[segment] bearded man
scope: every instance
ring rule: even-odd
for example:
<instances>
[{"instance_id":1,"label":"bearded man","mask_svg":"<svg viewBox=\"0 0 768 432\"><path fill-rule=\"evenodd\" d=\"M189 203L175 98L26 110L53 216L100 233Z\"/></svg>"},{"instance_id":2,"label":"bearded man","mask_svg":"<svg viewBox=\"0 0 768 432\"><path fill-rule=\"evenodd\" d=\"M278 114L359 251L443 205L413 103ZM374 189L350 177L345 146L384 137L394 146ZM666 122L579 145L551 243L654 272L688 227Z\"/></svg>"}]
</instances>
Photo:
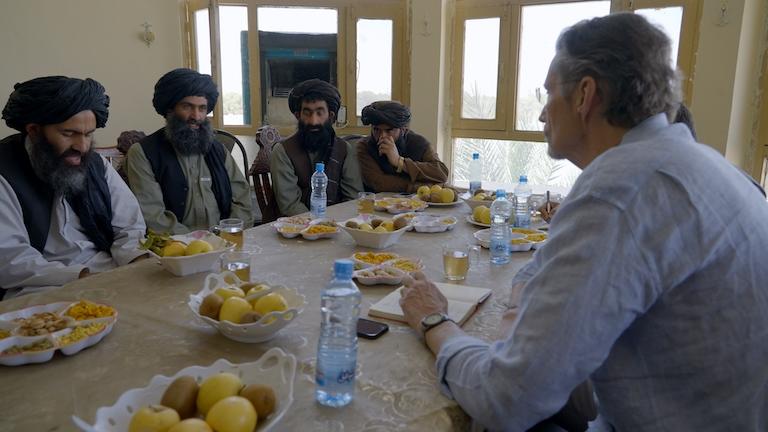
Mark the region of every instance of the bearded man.
<instances>
[{"instance_id":1,"label":"bearded man","mask_svg":"<svg viewBox=\"0 0 768 432\"><path fill-rule=\"evenodd\" d=\"M290 110L298 120L298 131L273 147L270 160L270 168L275 195L280 212L284 215L290 216L308 212L311 189L310 180L316 163L321 162L325 164L325 172L328 177L327 196L327 205L331 205L356 198L363 189L358 162L354 152L350 144L336 137L333 127L340 104L340 95L337 89L327 82L317 79L310 79L299 84L290 91L288 101Z\"/></svg>"},{"instance_id":2,"label":"bearded man","mask_svg":"<svg viewBox=\"0 0 768 432\"><path fill-rule=\"evenodd\" d=\"M94 129L104 127L108 117L109 98L102 85L91 79L84 80L51 75L16 84L2 112L2 117L8 126L21 132L0 140L0 221L0 298L7 298L62 285L93 272L105 271L145 256L147 251L138 250L138 240L144 235L145 225L137 200L110 164L92 149Z\"/></svg>"},{"instance_id":3,"label":"bearded man","mask_svg":"<svg viewBox=\"0 0 768 432\"><path fill-rule=\"evenodd\" d=\"M157 113L166 119L166 125L130 148L127 154L125 166L130 186L138 199L148 227L156 231L178 234L200 229L207 229L226 218L240 218L246 227L252 225L250 190L247 181L230 154L223 145L214 139L213 129L207 116L213 109L218 99L218 91L211 77L189 69L179 68L165 74L155 85L153 105Z\"/></svg>"},{"instance_id":4,"label":"bearded man","mask_svg":"<svg viewBox=\"0 0 768 432\"><path fill-rule=\"evenodd\" d=\"M375 192L415 192L421 185L441 184L447 182L449 170L441 161L429 142L422 136L409 129L411 114L407 107L396 101L377 101L363 108L361 114L363 125L371 125L371 135L357 142L357 155L360 165L365 187Z\"/></svg>"}]
</instances>

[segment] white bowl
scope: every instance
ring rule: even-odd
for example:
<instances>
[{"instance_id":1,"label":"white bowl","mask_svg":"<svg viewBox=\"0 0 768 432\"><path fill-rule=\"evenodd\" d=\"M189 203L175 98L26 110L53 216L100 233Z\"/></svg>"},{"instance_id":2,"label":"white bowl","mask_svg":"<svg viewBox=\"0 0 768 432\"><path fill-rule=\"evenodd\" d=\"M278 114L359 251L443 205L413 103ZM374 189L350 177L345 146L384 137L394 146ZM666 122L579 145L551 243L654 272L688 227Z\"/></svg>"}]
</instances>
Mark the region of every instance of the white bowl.
<instances>
[{"instance_id":1,"label":"white bowl","mask_svg":"<svg viewBox=\"0 0 768 432\"><path fill-rule=\"evenodd\" d=\"M307 227L304 225L293 224L282 222L277 222L272 225L278 233L282 236L289 239L294 238L300 235L302 230Z\"/></svg>"},{"instance_id":2,"label":"white bowl","mask_svg":"<svg viewBox=\"0 0 768 432\"><path fill-rule=\"evenodd\" d=\"M356 278L362 285L375 285L379 284L396 285L401 283L406 272L397 268L385 264L376 266L354 271L353 274L353 278ZM386 273L377 272L377 270L386 270Z\"/></svg>"},{"instance_id":3,"label":"white bowl","mask_svg":"<svg viewBox=\"0 0 768 432\"><path fill-rule=\"evenodd\" d=\"M235 341L247 343L257 343L266 341L275 337L278 331L287 325L296 318L306 304L305 297L294 290L281 285L266 284L270 286L270 290L263 290L254 295L248 296L249 301L271 292L278 293L284 297L288 305L288 309L280 312L271 312L261 318L258 322L245 324L238 324L227 321L219 321L199 314L200 305L205 297L213 292L219 287L231 285L224 278L235 280L237 285L243 284L234 273L226 271L218 274L210 274L206 277L203 290L189 297L188 306L198 318L216 329L224 336Z\"/></svg>"},{"instance_id":4,"label":"white bowl","mask_svg":"<svg viewBox=\"0 0 768 432\"><path fill-rule=\"evenodd\" d=\"M326 238L330 238L335 236L339 234L339 229L335 222L325 219L319 219L312 222L305 228L300 232L301 236L306 240L314 240ZM318 225L324 221L328 221L334 224L332 227L335 231L329 232L310 233L309 230L311 230L313 226Z\"/></svg>"},{"instance_id":5,"label":"white bowl","mask_svg":"<svg viewBox=\"0 0 768 432\"><path fill-rule=\"evenodd\" d=\"M526 236L523 234L512 232L510 232L510 251L514 252L523 251L527 251L531 249L533 243L531 242L523 243L519 244L511 243L512 240L519 239L524 239ZM473 235L480 245L484 248L489 248L490 242L490 229L485 229L475 232Z\"/></svg>"},{"instance_id":6,"label":"white bowl","mask_svg":"<svg viewBox=\"0 0 768 432\"><path fill-rule=\"evenodd\" d=\"M364 220L358 217L346 220L341 224L338 225L354 239L357 245L375 249L384 249L397 243L399 239L410 227L406 226L397 230L389 232L384 232L366 231L354 228L350 228L346 226L346 222L353 221L359 223Z\"/></svg>"},{"instance_id":7,"label":"white bowl","mask_svg":"<svg viewBox=\"0 0 768 432\"><path fill-rule=\"evenodd\" d=\"M90 425L78 417L73 415L72 420L82 431L91 432L126 431L134 412L147 405L159 403L163 394L172 381L181 376L186 375L194 377L198 383L209 376L223 372L228 372L239 376L244 384L252 384L257 383L271 386L274 390L277 399L276 410L265 419L259 418L257 431L262 432L272 431L293 403L293 386L296 369L296 359L293 355L285 353L279 348L272 348L261 356L258 361L239 364L233 364L223 358L206 367L192 366L183 369L172 376L155 375L145 387L132 389L124 392L112 406L102 407L97 410L94 426Z\"/></svg>"},{"instance_id":8,"label":"white bowl","mask_svg":"<svg viewBox=\"0 0 768 432\"><path fill-rule=\"evenodd\" d=\"M428 233L441 232L452 230L458 221L454 216L445 216L426 214L415 216L411 221L411 224L415 231Z\"/></svg>"},{"instance_id":9,"label":"white bowl","mask_svg":"<svg viewBox=\"0 0 768 432\"><path fill-rule=\"evenodd\" d=\"M381 265L388 261L395 259L400 258L400 255L394 253L382 252L356 252L349 258L355 263L355 267L359 269L373 267ZM374 256L378 260L375 262L367 261L363 259L366 255L370 256Z\"/></svg>"},{"instance_id":10,"label":"white bowl","mask_svg":"<svg viewBox=\"0 0 768 432\"><path fill-rule=\"evenodd\" d=\"M473 210L477 207L481 205L485 205L485 206L490 208L490 207L493 202L493 200L476 200L471 197L467 194L462 194L461 199Z\"/></svg>"},{"instance_id":11,"label":"white bowl","mask_svg":"<svg viewBox=\"0 0 768 432\"><path fill-rule=\"evenodd\" d=\"M189 256L169 257L160 257L150 251L152 255L158 258L162 266L171 273L177 276L184 276L200 272L218 270L218 259L224 252L234 250L235 244L207 231L200 230L184 234L176 235L172 236L173 239L188 243L196 239L200 239L210 243L213 248L211 252L203 253Z\"/></svg>"}]
</instances>

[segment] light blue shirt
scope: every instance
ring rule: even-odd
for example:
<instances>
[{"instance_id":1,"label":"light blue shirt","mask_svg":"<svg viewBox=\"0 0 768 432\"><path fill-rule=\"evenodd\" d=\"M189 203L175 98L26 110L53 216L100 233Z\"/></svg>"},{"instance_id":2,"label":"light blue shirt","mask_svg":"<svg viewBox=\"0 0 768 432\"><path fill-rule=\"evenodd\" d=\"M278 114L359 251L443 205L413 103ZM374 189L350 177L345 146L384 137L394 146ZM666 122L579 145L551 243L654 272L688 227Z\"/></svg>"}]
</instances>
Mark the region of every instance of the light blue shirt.
<instances>
[{"instance_id":1,"label":"light blue shirt","mask_svg":"<svg viewBox=\"0 0 768 432\"><path fill-rule=\"evenodd\" d=\"M526 282L517 319L506 338L491 344L466 336L448 341L440 351L436 362L443 393L456 399L468 414L490 430L522 431L559 411L576 385L591 377L599 402L599 415L621 432L666 431L768 431L768 203L748 179L711 148L695 142L684 125L669 125L664 115L653 116L626 133L620 145L605 152L586 167L551 223L549 241L515 277L513 283Z\"/></svg>"}]
</instances>

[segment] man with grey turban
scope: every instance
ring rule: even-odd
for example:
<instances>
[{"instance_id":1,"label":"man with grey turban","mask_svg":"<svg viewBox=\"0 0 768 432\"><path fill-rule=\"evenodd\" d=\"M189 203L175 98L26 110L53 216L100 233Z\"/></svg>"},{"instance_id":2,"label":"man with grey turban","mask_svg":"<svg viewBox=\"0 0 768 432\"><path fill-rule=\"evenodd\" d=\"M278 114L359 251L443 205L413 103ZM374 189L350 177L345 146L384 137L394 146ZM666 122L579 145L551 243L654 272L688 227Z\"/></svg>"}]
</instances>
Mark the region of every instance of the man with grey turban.
<instances>
[{"instance_id":1,"label":"man with grey turban","mask_svg":"<svg viewBox=\"0 0 768 432\"><path fill-rule=\"evenodd\" d=\"M270 159L270 169L277 203L281 214L291 216L308 211L311 188L310 181L316 163L321 162L325 164L325 172L328 177L327 196L327 204L331 205L355 198L363 189L358 163L351 145L336 136L333 127L340 105L340 95L337 89L327 82L317 79L310 79L295 86L289 94L288 102L290 110L298 120L298 131L273 147Z\"/></svg>"},{"instance_id":2,"label":"man with grey turban","mask_svg":"<svg viewBox=\"0 0 768 432\"><path fill-rule=\"evenodd\" d=\"M244 221L245 226L253 225L249 185L231 155L222 144L215 140L213 130L207 115L213 110L218 98L218 90L211 77L189 69L180 68L171 71L162 76L155 86L153 105L157 113L165 118L166 125L142 140L128 150L125 167L130 186L139 201L148 227L156 231L178 234L200 229L206 229L217 224L220 219L238 218Z\"/></svg>"},{"instance_id":3,"label":"man with grey turban","mask_svg":"<svg viewBox=\"0 0 768 432\"><path fill-rule=\"evenodd\" d=\"M395 101L377 101L363 108L361 114L363 125L371 125L371 135L357 142L357 155L361 168L365 187L375 192L415 192L422 185L442 184L447 181L449 171L430 144L425 138L409 129L411 114L407 106Z\"/></svg>"},{"instance_id":4,"label":"man with grey turban","mask_svg":"<svg viewBox=\"0 0 768 432\"><path fill-rule=\"evenodd\" d=\"M94 80L51 75L16 84L2 112L6 125L20 132L0 140L0 227L0 299L64 284L95 271L105 271L145 256L146 252L138 249L138 240L144 235L145 225L138 203L124 182L108 162L94 151L92 146L94 130L105 126L108 116L109 99L103 86Z\"/></svg>"}]
</instances>

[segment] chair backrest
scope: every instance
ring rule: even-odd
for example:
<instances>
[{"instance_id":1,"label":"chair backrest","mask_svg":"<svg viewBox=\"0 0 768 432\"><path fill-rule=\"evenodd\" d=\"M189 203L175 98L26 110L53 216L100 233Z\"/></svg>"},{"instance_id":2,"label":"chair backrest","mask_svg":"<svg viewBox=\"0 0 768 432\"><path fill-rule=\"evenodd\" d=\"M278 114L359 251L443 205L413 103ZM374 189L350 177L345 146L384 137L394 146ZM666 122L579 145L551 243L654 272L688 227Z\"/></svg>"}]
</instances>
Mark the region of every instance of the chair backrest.
<instances>
[{"instance_id":1,"label":"chair backrest","mask_svg":"<svg viewBox=\"0 0 768 432\"><path fill-rule=\"evenodd\" d=\"M256 142L259 147L258 153L249 171L249 173L252 178L257 201L262 215L261 223L268 223L276 220L279 215L279 210L271 184L270 173L270 157L272 148L281 138L279 132L274 126L267 125L259 128L256 134Z\"/></svg>"},{"instance_id":2,"label":"chair backrest","mask_svg":"<svg viewBox=\"0 0 768 432\"><path fill-rule=\"evenodd\" d=\"M231 153L237 145L242 155L243 161L243 171L247 170L248 164L248 159L245 147L239 139L234 135L230 133L223 130L214 129L215 139L225 146L225 148ZM245 173L246 180L250 187L250 180L247 171Z\"/></svg>"}]
</instances>

